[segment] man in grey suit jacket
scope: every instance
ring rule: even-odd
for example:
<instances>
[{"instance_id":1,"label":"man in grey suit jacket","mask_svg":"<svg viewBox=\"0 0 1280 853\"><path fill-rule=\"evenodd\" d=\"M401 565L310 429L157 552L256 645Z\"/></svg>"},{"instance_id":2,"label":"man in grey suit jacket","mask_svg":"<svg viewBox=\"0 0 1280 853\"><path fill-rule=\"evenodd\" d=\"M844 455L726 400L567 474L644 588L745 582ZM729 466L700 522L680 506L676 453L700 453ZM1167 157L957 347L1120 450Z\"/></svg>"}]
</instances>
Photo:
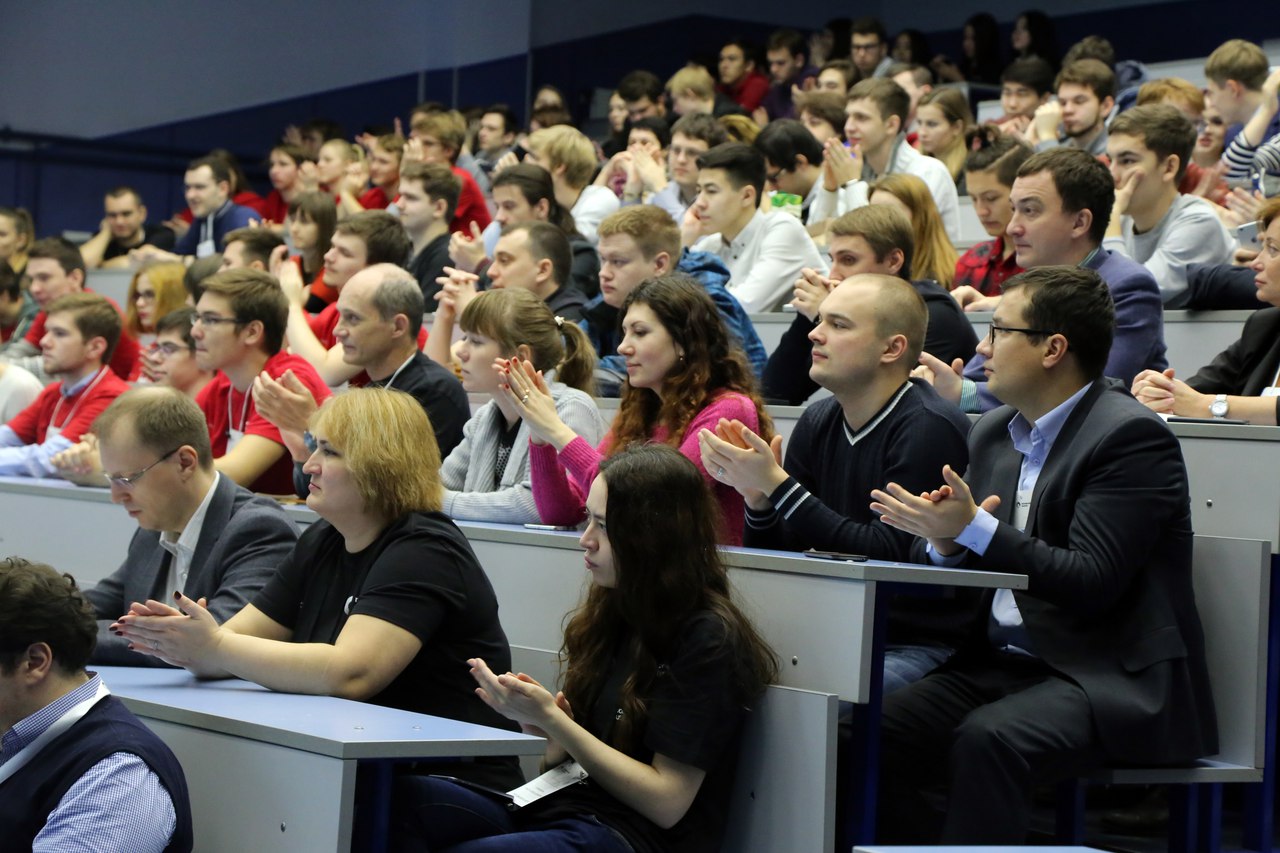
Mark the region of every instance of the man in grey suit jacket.
<instances>
[{"instance_id":1,"label":"man in grey suit jacket","mask_svg":"<svg viewBox=\"0 0 1280 853\"><path fill-rule=\"evenodd\" d=\"M126 392L94 424L113 502L121 504L139 524L121 568L84 594L96 609L99 625L99 642L91 662L109 665L164 666L158 659L130 651L127 642L106 628L127 611L131 603L152 599L170 602L178 589L194 599L207 599L209 609L220 623L238 612L264 584L293 549L298 530L275 501L254 495L214 470L205 416L192 400L171 388L149 387Z\"/></svg>"},{"instance_id":2,"label":"man in grey suit jacket","mask_svg":"<svg viewBox=\"0 0 1280 853\"><path fill-rule=\"evenodd\" d=\"M950 792L940 838L944 844L1021 844L1026 838L1032 788L1112 762L1163 764L1186 762L1216 751L1216 724L1190 576L1192 537L1187 479L1179 445L1167 427L1117 383L1102 378L1114 326L1114 309L1106 285L1095 271L1077 267L1042 267L1007 280L988 338L979 345L992 391L1007 404L983 417L971 431L968 483L946 468L940 489L916 496L893 484L872 494L883 520L927 540L925 560L1030 576L1026 592L998 591L974 627L973 641L933 675L887 698L883 712L882 841L936 842L922 817L931 813L919 793L931 771L947 766Z\"/></svg>"}]
</instances>

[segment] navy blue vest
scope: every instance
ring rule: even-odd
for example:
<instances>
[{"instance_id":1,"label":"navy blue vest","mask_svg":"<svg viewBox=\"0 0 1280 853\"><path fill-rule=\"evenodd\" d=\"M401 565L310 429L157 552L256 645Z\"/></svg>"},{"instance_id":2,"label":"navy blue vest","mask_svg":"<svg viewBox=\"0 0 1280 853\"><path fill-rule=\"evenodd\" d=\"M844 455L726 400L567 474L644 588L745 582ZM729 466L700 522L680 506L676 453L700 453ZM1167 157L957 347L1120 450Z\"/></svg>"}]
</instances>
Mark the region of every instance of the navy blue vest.
<instances>
[{"instance_id":1,"label":"navy blue vest","mask_svg":"<svg viewBox=\"0 0 1280 853\"><path fill-rule=\"evenodd\" d=\"M33 841L65 794L93 765L113 753L126 752L137 755L157 774L172 800L176 815L176 826L166 853L189 853L193 847L192 824L188 791L181 766L167 746L147 728L114 696L107 696L96 704L72 727L43 748L33 760L0 785L0 837L6 850L30 850Z\"/></svg>"}]
</instances>

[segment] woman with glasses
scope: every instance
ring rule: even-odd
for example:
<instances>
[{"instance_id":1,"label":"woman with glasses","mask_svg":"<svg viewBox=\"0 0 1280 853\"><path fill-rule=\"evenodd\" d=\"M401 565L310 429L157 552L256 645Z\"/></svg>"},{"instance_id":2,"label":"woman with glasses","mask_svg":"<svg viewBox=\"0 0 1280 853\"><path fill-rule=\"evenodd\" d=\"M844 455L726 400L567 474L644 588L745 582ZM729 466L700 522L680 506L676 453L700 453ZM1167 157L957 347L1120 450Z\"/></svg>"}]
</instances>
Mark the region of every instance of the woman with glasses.
<instances>
[{"instance_id":1,"label":"woman with glasses","mask_svg":"<svg viewBox=\"0 0 1280 853\"><path fill-rule=\"evenodd\" d=\"M161 263L141 269L133 276L128 289L125 322L125 331L141 344L149 344L154 338L156 320L186 304L187 294L184 284L185 266L180 263Z\"/></svg>"},{"instance_id":2,"label":"woman with glasses","mask_svg":"<svg viewBox=\"0 0 1280 853\"><path fill-rule=\"evenodd\" d=\"M1185 417L1244 420L1254 424L1273 425L1280 423L1280 199L1272 199L1262 207L1259 219L1262 247L1250 265L1255 274L1258 300L1272 306L1256 311L1245 323L1241 337L1186 381L1176 378L1173 368L1160 372L1146 369L1136 377L1131 390L1135 397L1156 412Z\"/></svg>"},{"instance_id":3,"label":"woman with glasses","mask_svg":"<svg viewBox=\"0 0 1280 853\"><path fill-rule=\"evenodd\" d=\"M503 672L510 668L510 649L499 620L495 595L466 538L441 511L440 457L429 420L419 404L406 393L382 389L354 389L325 403L310 422L317 448L304 467L312 479L307 504L322 519L304 531L294 551L251 603L220 626L201 603L179 594L174 602L137 602L112 627L137 650L206 677L240 677L280 691L334 696L508 729L515 728L476 696L465 662L472 655L492 656ZM431 766L434 771L494 785L517 785L523 780L513 757Z\"/></svg>"},{"instance_id":4,"label":"woman with glasses","mask_svg":"<svg viewBox=\"0 0 1280 853\"><path fill-rule=\"evenodd\" d=\"M572 780L531 801L522 796L513 810L501 794L482 792L431 776L403 780L392 807L396 849L470 851L696 851L720 849L741 731L750 704L776 676L776 657L735 603L716 543L718 526L716 502L696 466L672 447L648 445L634 447L603 461L587 496L588 524L580 539L591 587L565 627L563 688L559 693L476 653L468 662L480 697L493 709L531 733L546 737L545 778Z\"/></svg>"}]
</instances>

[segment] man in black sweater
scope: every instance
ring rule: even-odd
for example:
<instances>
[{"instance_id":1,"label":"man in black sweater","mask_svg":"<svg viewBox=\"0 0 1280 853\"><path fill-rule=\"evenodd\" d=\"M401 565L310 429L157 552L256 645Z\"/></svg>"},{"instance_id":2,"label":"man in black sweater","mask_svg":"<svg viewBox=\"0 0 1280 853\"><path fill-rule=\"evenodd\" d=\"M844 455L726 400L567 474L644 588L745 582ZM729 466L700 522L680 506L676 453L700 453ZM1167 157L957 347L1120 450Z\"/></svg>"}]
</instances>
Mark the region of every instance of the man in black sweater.
<instances>
[{"instance_id":1,"label":"man in black sweater","mask_svg":"<svg viewBox=\"0 0 1280 853\"><path fill-rule=\"evenodd\" d=\"M940 463L966 467L968 421L954 405L941 399L928 384L908 377L924 343L927 314L925 301L911 284L896 276L865 274L846 279L827 295L809 339L813 342L810 378L834 394L808 407L796 427L783 465L780 436L769 445L739 422L722 422L715 433L704 429L700 435L704 465L718 480L737 489L746 500L746 546L794 550L807 548L865 555L877 560L909 561L913 537L880 522L869 506L871 489L893 480L916 493L935 487ZM884 678L885 694L915 681L947 659L973 614L976 596L950 594L934 598L898 597L891 606Z\"/></svg>"},{"instance_id":2,"label":"man in black sweater","mask_svg":"<svg viewBox=\"0 0 1280 853\"><path fill-rule=\"evenodd\" d=\"M948 365L955 358L971 358L977 346L977 338L970 323L955 301L941 285L931 280L911 281L912 259L914 244L910 222L902 212L886 205L869 205L849 212L832 221L828 229L831 268L829 278L814 270L805 270L795 285L795 296L791 304L797 309L797 317L769 358L763 377L763 392L768 400L800 405L817 390L819 383L809 374L811 345L809 338L824 300L834 286L848 277L862 273L875 273L898 277L909 282L924 300L928 319L923 341L923 350L942 358L946 352Z\"/></svg>"}]
</instances>

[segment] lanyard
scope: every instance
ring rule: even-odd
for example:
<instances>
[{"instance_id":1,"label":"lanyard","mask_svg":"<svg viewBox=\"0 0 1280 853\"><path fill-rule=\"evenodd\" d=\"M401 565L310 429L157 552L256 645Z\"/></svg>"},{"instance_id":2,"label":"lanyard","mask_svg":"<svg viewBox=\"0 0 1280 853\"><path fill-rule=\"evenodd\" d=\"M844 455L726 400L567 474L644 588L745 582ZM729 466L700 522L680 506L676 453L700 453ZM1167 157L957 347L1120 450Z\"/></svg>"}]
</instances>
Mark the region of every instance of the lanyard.
<instances>
[{"instance_id":1,"label":"lanyard","mask_svg":"<svg viewBox=\"0 0 1280 853\"><path fill-rule=\"evenodd\" d=\"M110 693L105 682L99 681L98 688L94 694L71 708L52 724L38 737L4 764L0 766L0 783L4 782L33 759L45 746L72 727L77 722L98 702Z\"/></svg>"},{"instance_id":2,"label":"lanyard","mask_svg":"<svg viewBox=\"0 0 1280 853\"><path fill-rule=\"evenodd\" d=\"M409 357L391 376L381 387L391 389L396 379L405 368L413 361L417 354L416 350L415 352L409 356Z\"/></svg>"},{"instance_id":3,"label":"lanyard","mask_svg":"<svg viewBox=\"0 0 1280 853\"><path fill-rule=\"evenodd\" d=\"M232 415L232 398L234 391L234 385L229 390L227 401L228 427L228 431L237 431L243 434L247 419L247 414L252 392L251 388L246 390L244 394L244 401L238 430L233 426Z\"/></svg>"},{"instance_id":4,"label":"lanyard","mask_svg":"<svg viewBox=\"0 0 1280 853\"><path fill-rule=\"evenodd\" d=\"M103 377L109 368L105 365L83 391L76 395L76 401L72 406L67 416L59 426L57 422L57 417L65 398L60 394L51 416L49 425L59 430L71 420L82 403L89 393Z\"/></svg>"}]
</instances>

